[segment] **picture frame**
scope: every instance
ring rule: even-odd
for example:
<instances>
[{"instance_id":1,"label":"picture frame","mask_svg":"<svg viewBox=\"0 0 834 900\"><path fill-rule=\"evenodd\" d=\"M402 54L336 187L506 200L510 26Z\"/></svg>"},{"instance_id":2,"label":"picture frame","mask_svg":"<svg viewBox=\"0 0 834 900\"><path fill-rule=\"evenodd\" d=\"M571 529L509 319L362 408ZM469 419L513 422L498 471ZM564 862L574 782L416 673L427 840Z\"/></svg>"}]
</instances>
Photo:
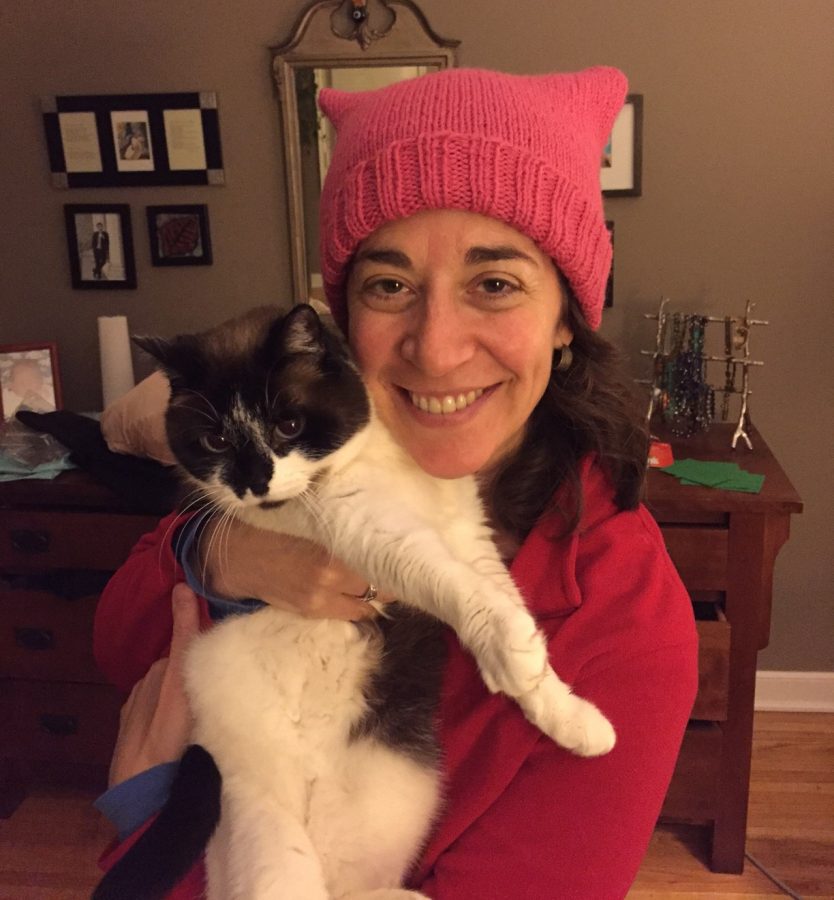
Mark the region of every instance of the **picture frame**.
<instances>
[{"instance_id":1,"label":"picture frame","mask_svg":"<svg viewBox=\"0 0 834 900\"><path fill-rule=\"evenodd\" d=\"M219 185L225 182L221 150L217 96L213 91L154 94L52 95L40 98L53 186L61 188L120 187L159 185Z\"/></svg>"},{"instance_id":2,"label":"picture frame","mask_svg":"<svg viewBox=\"0 0 834 900\"><path fill-rule=\"evenodd\" d=\"M614 304L614 272L615 256L613 252L615 247L614 240L615 223L610 220L606 220L605 225L610 237L612 248L612 259L611 266L606 284L604 303L604 308L611 308Z\"/></svg>"},{"instance_id":3,"label":"picture frame","mask_svg":"<svg viewBox=\"0 0 834 900\"><path fill-rule=\"evenodd\" d=\"M601 186L603 195L607 197L624 196L633 196L638 197L642 195L642 142L643 120L643 94L629 94L622 109L616 119L610 136L602 155L600 173Z\"/></svg>"},{"instance_id":4,"label":"picture frame","mask_svg":"<svg viewBox=\"0 0 834 900\"><path fill-rule=\"evenodd\" d=\"M39 412L48 412L63 408L57 344L53 342L0 345L0 421L12 420L20 407Z\"/></svg>"},{"instance_id":5,"label":"picture frame","mask_svg":"<svg viewBox=\"0 0 834 900\"><path fill-rule=\"evenodd\" d=\"M209 265L213 262L207 205L197 204L185 205L156 205L146 207L152 265L156 266L186 266Z\"/></svg>"},{"instance_id":6,"label":"picture frame","mask_svg":"<svg viewBox=\"0 0 834 900\"><path fill-rule=\"evenodd\" d=\"M72 287L76 289L104 290L125 289L135 289L137 284L130 212L128 204L66 204L64 209Z\"/></svg>"}]
</instances>

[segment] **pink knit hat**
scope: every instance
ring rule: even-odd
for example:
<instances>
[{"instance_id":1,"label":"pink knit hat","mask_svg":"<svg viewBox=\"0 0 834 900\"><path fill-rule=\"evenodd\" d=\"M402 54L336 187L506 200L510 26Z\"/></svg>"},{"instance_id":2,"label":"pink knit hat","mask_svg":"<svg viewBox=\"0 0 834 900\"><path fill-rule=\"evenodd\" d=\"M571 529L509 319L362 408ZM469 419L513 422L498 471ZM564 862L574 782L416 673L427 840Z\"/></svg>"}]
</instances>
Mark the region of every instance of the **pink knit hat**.
<instances>
[{"instance_id":1,"label":"pink knit hat","mask_svg":"<svg viewBox=\"0 0 834 900\"><path fill-rule=\"evenodd\" d=\"M345 328L347 318L344 290L347 267L359 244L382 224L431 208L463 209L496 218L524 233L552 258L573 289L589 327L599 327L612 251L601 207L600 158L626 94L627 80L620 70L600 66L576 73L524 76L474 69L448 69L371 91L353 93L324 88L319 95L320 106L337 130L338 138L322 192L320 212L321 258L325 291L336 320Z\"/></svg>"}]
</instances>

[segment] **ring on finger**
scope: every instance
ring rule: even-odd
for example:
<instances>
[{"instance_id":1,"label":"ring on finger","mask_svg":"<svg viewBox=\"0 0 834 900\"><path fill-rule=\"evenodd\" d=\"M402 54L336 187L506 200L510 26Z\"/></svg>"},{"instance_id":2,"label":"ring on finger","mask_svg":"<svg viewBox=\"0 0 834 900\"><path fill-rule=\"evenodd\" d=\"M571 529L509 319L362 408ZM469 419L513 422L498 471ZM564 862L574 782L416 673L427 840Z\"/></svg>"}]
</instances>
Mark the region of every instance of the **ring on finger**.
<instances>
[{"instance_id":1,"label":"ring on finger","mask_svg":"<svg viewBox=\"0 0 834 900\"><path fill-rule=\"evenodd\" d=\"M364 594L359 597L360 601L364 603L370 603L377 599L379 592L376 586L371 583L370 582Z\"/></svg>"}]
</instances>

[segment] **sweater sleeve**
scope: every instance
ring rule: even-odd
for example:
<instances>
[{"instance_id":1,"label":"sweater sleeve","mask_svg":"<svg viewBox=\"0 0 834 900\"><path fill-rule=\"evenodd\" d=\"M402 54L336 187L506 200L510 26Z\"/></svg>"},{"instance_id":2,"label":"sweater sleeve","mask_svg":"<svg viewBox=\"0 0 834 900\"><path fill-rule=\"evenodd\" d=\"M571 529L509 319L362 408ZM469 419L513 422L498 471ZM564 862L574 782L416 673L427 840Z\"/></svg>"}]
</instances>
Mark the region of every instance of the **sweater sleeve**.
<instances>
[{"instance_id":1,"label":"sweater sleeve","mask_svg":"<svg viewBox=\"0 0 834 900\"><path fill-rule=\"evenodd\" d=\"M581 759L540 738L506 789L484 814L438 858L429 876L418 887L434 900L506 900L509 896L569 900L611 900L625 896L640 866L668 786L694 696L691 642L663 647L650 654L625 660L575 684L576 692L600 705L617 729L618 743L609 755L595 759Z\"/></svg>"},{"instance_id":2,"label":"sweater sleeve","mask_svg":"<svg viewBox=\"0 0 834 900\"><path fill-rule=\"evenodd\" d=\"M167 654L172 632L171 592L176 583L184 580L184 575L176 560L171 539L181 521L175 513L162 520L154 531L143 536L133 549L129 557L107 584L99 600L95 615L93 641L96 661L103 674L126 695L135 683L146 674L153 662Z\"/></svg>"}]
</instances>

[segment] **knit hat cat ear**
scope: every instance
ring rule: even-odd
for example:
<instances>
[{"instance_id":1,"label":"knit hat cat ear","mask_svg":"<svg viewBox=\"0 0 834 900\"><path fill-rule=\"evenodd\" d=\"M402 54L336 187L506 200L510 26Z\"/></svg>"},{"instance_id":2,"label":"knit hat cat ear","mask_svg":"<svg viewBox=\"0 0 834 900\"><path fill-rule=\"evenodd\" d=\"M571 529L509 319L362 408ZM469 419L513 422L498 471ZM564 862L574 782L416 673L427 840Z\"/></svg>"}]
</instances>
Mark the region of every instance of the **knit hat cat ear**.
<instances>
[{"instance_id":1,"label":"knit hat cat ear","mask_svg":"<svg viewBox=\"0 0 834 900\"><path fill-rule=\"evenodd\" d=\"M322 88L317 97L318 106L338 131L341 122L345 113L354 106L358 95L353 93L332 88Z\"/></svg>"},{"instance_id":2,"label":"knit hat cat ear","mask_svg":"<svg viewBox=\"0 0 834 900\"><path fill-rule=\"evenodd\" d=\"M550 256L570 284L589 327L599 327L611 257L611 245L603 214L599 175L601 153L626 94L627 82L622 72L605 66L574 73L522 76L477 69L449 69L366 92L321 91L319 102L337 128L338 136L321 196L320 221L322 274L326 293L336 321L345 329L347 321L344 287L349 263L359 244L382 224L431 208L461 209L493 217L525 234Z\"/></svg>"},{"instance_id":3,"label":"knit hat cat ear","mask_svg":"<svg viewBox=\"0 0 834 900\"><path fill-rule=\"evenodd\" d=\"M554 103L569 102L572 96L577 116L584 114L587 123L599 144L601 152L609 138L617 115L621 109L626 96L628 85L627 79L623 72L615 68L599 66L580 71L571 76L561 73L543 76L543 80L551 87L554 93ZM573 84L567 81L566 77L572 77Z\"/></svg>"}]
</instances>

